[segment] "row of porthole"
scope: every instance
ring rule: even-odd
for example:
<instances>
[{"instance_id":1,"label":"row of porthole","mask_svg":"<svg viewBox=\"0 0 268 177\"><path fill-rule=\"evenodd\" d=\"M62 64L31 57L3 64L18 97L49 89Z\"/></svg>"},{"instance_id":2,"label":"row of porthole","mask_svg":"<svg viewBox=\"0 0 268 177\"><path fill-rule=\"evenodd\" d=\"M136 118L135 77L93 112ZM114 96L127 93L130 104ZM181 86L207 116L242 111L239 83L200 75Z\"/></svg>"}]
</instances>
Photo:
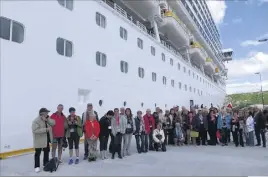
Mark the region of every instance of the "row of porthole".
<instances>
[{"instance_id":1,"label":"row of porthole","mask_svg":"<svg viewBox=\"0 0 268 177\"><path fill-rule=\"evenodd\" d=\"M99 106L102 106L103 104L103 100L99 100ZM127 102L125 100L123 103L123 106L126 106L127 104ZM144 105L143 101L141 104L141 107L145 106ZM157 104L155 102L155 107L157 107ZM167 107L167 104L165 104L165 107Z\"/></svg>"}]
</instances>

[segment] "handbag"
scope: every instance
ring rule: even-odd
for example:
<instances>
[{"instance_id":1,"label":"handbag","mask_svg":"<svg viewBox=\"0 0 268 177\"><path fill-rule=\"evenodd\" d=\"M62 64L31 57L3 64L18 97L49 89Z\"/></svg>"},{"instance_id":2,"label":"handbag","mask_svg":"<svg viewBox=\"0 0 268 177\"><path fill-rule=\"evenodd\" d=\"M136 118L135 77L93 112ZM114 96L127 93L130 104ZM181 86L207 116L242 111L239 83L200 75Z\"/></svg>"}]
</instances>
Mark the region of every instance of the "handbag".
<instances>
[{"instance_id":1,"label":"handbag","mask_svg":"<svg viewBox=\"0 0 268 177\"><path fill-rule=\"evenodd\" d=\"M197 138L199 136L199 132L194 131L190 131L190 137L195 138Z\"/></svg>"}]
</instances>

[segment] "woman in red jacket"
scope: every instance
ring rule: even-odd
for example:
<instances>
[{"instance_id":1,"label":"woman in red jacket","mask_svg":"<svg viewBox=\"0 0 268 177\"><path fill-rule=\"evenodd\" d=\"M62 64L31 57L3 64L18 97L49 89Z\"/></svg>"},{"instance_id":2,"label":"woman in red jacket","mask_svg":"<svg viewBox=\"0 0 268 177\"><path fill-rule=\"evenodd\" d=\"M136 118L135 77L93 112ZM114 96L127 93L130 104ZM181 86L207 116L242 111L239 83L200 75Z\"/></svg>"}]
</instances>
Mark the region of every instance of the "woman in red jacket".
<instances>
[{"instance_id":1,"label":"woman in red jacket","mask_svg":"<svg viewBox=\"0 0 268 177\"><path fill-rule=\"evenodd\" d=\"M93 111L92 112L88 112L86 116L85 129L85 141L87 141L89 146L88 145L89 151L88 161L96 161L97 157L97 142L99 135L100 131L100 127L99 123L96 118L96 116Z\"/></svg>"}]
</instances>

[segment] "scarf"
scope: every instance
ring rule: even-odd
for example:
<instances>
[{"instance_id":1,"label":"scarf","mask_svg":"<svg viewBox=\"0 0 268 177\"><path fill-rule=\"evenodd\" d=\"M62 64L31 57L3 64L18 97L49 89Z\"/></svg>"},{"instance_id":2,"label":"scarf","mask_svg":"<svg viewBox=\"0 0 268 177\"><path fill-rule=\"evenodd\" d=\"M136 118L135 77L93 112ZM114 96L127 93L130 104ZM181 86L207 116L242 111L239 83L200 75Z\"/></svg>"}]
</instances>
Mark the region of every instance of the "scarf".
<instances>
[{"instance_id":1,"label":"scarf","mask_svg":"<svg viewBox=\"0 0 268 177\"><path fill-rule=\"evenodd\" d=\"M117 127L120 123L119 115L117 115L116 117L115 115L116 121Z\"/></svg>"}]
</instances>

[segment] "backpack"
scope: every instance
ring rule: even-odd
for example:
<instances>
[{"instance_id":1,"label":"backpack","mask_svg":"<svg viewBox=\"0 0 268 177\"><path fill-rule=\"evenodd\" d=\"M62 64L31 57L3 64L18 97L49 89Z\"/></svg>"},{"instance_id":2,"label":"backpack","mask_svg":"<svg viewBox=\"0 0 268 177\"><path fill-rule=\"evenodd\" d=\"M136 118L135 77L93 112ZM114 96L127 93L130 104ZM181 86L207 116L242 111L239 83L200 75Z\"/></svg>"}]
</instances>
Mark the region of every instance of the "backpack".
<instances>
[{"instance_id":1,"label":"backpack","mask_svg":"<svg viewBox=\"0 0 268 177\"><path fill-rule=\"evenodd\" d=\"M54 158L53 158L45 165L44 170L44 171L48 172L52 172L51 173L55 171L57 171L57 169L59 165L58 158L56 157Z\"/></svg>"}]
</instances>

